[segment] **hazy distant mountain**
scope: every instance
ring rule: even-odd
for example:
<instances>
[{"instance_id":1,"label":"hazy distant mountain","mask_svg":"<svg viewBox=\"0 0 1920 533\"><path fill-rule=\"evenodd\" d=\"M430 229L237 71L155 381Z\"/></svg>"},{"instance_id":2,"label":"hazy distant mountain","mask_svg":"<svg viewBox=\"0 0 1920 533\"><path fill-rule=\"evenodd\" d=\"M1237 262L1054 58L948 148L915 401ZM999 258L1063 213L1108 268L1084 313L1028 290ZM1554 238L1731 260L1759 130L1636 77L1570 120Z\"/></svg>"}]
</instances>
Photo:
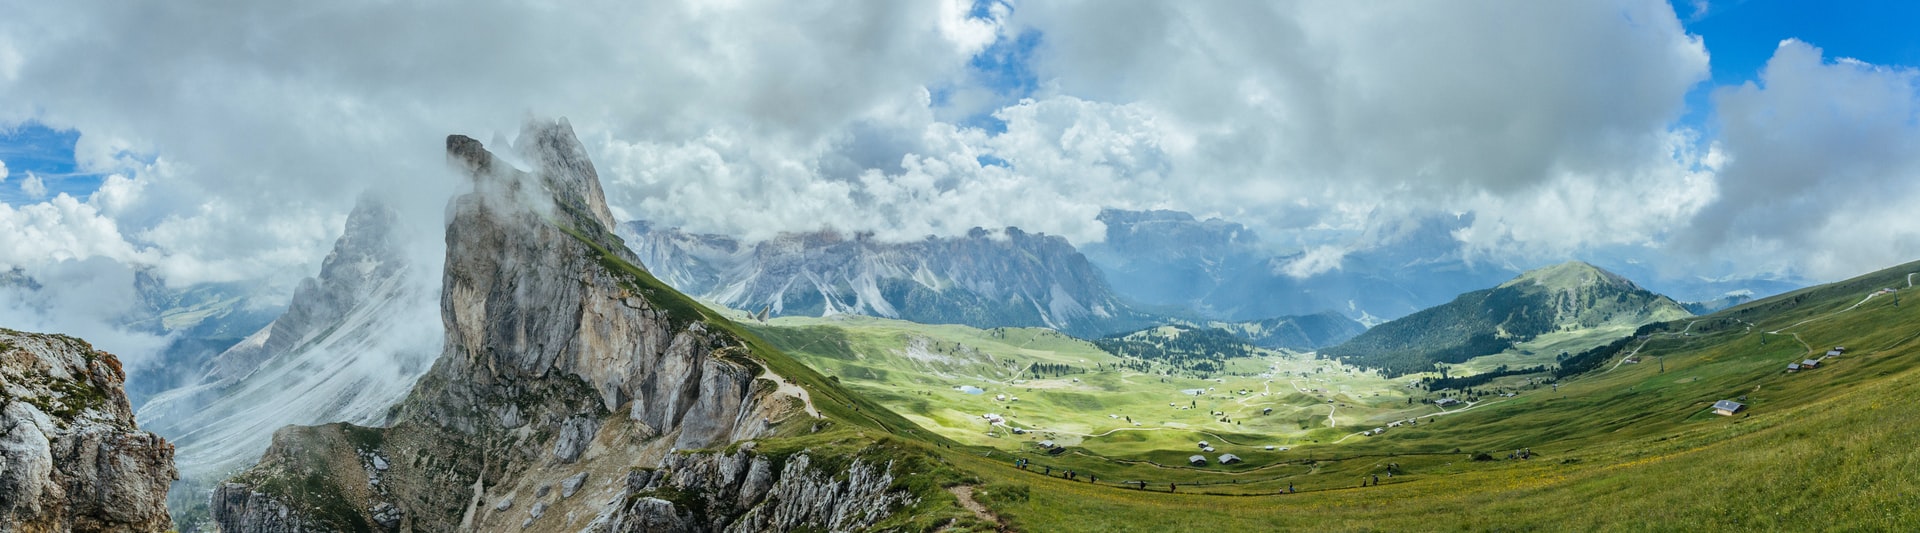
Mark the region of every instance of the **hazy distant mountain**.
<instances>
[{"instance_id":1,"label":"hazy distant mountain","mask_svg":"<svg viewBox=\"0 0 1920 533\"><path fill-rule=\"evenodd\" d=\"M1009 228L993 231L976 228L966 236L895 243L878 241L865 234L846 235L832 231L786 234L750 245L726 236L692 234L643 222L630 222L620 226L619 234L653 274L677 289L729 307L778 316L868 315L928 323L953 323L985 328L1007 326L1040 326L1090 336L1148 325L1150 318L1133 310L1111 291L1101 275L1066 239Z\"/></svg>"},{"instance_id":2,"label":"hazy distant mountain","mask_svg":"<svg viewBox=\"0 0 1920 533\"><path fill-rule=\"evenodd\" d=\"M1259 347L1289 349L1307 351L1340 344L1366 331L1366 326L1335 312L1328 311L1309 315L1279 317L1243 322L1209 322L1206 326L1227 331Z\"/></svg>"},{"instance_id":3,"label":"hazy distant mountain","mask_svg":"<svg viewBox=\"0 0 1920 533\"><path fill-rule=\"evenodd\" d=\"M345 229L316 276L302 281L285 313L198 368L200 381L159 394L138 410L142 426L171 440L178 448L176 461L183 479L211 481L258 458L275 430L286 425L344 421L367 424L380 422L391 405L402 397L438 352L441 327L436 315L438 297L429 284L411 278L412 267L402 259L404 246L396 237L394 212L371 198L363 198L349 216Z\"/></svg>"},{"instance_id":4,"label":"hazy distant mountain","mask_svg":"<svg viewBox=\"0 0 1920 533\"><path fill-rule=\"evenodd\" d=\"M285 307L258 301L263 287L247 283L204 283L173 290L148 268L135 273L135 287L140 299L138 309L127 325L130 329L172 335L167 345L155 359L129 370L126 391L136 409L157 393L195 382L204 375L204 365L254 332L272 322Z\"/></svg>"},{"instance_id":5,"label":"hazy distant mountain","mask_svg":"<svg viewBox=\"0 0 1920 533\"><path fill-rule=\"evenodd\" d=\"M1166 210L1133 211L1108 208L1101 211L1097 219L1106 225L1105 240L1083 246L1087 258L1100 267L1116 290L1137 301L1149 304L1188 307L1199 305L1225 281L1245 269L1256 267L1263 258L1256 248L1258 237L1242 225L1215 218L1199 220L1184 212Z\"/></svg>"},{"instance_id":6,"label":"hazy distant mountain","mask_svg":"<svg viewBox=\"0 0 1920 533\"><path fill-rule=\"evenodd\" d=\"M1705 315L1745 303L1754 300L1753 294L1749 291L1737 291L1737 292L1713 299L1693 302L1686 302L1682 304L1688 311L1696 315Z\"/></svg>"},{"instance_id":7,"label":"hazy distant mountain","mask_svg":"<svg viewBox=\"0 0 1920 533\"><path fill-rule=\"evenodd\" d=\"M1345 343L1321 352L1354 364L1384 369L1393 375L1429 370L1435 362L1457 363L1479 356L1497 353L1541 334L1620 325L1631 326L1686 317L1689 313L1670 298L1646 290L1625 278L1582 262L1570 262L1531 271L1494 288L1466 293L1450 302L1376 326Z\"/></svg>"},{"instance_id":8,"label":"hazy distant mountain","mask_svg":"<svg viewBox=\"0 0 1920 533\"><path fill-rule=\"evenodd\" d=\"M1602 248L1585 254L1588 262L1636 281L1647 289L1667 295L1680 302L1710 302L1744 295L1750 299L1758 299L1799 289L1807 286L1810 282L1791 273L1767 273L1736 275L1711 274L1737 269L1725 264L1715 265L1685 264L1683 268L1660 268L1656 266L1657 259L1647 257L1644 250Z\"/></svg>"},{"instance_id":9,"label":"hazy distant mountain","mask_svg":"<svg viewBox=\"0 0 1920 533\"><path fill-rule=\"evenodd\" d=\"M268 293L260 283L236 282L201 283L174 289L150 267L123 265L100 257L34 273L19 266L0 271L0 303L15 305L57 321L74 310L51 306L52 300L64 298L71 304L112 307L114 316L104 318L104 326L136 336L164 338L164 345L152 349L122 352L128 364L124 391L134 407L142 405L151 395L198 380L204 363L272 320L282 308L260 296ZM112 287L111 295L94 293L101 287Z\"/></svg>"},{"instance_id":10,"label":"hazy distant mountain","mask_svg":"<svg viewBox=\"0 0 1920 533\"><path fill-rule=\"evenodd\" d=\"M1262 252L1257 236L1239 224L1217 219L1200 220L1178 211L1132 211L1107 209L1099 217L1107 228L1105 242L1087 245L1088 255L1109 277L1116 292L1139 301L1184 306L1208 317L1228 321L1247 321L1334 311L1364 323L1376 323L1448 301L1459 294L1507 280L1518 271L1501 266L1467 261L1452 232L1473 222L1471 216L1429 218L1375 228L1357 237L1345 253L1325 266L1312 267L1313 258L1302 252L1280 255Z\"/></svg>"}]
</instances>

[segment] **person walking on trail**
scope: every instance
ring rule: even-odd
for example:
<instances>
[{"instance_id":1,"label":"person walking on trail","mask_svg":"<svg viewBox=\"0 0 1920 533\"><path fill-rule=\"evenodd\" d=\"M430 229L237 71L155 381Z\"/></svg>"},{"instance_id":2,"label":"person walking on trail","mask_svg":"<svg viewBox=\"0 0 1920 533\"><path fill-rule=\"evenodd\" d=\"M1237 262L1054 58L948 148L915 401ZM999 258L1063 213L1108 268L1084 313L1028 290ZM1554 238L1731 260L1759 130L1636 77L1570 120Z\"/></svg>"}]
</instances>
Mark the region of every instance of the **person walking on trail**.
<instances>
[{"instance_id":1,"label":"person walking on trail","mask_svg":"<svg viewBox=\"0 0 1920 533\"><path fill-rule=\"evenodd\" d=\"M1169 483L1170 487L1169 491L1170 493L1177 492L1177 483Z\"/></svg>"},{"instance_id":2,"label":"person walking on trail","mask_svg":"<svg viewBox=\"0 0 1920 533\"><path fill-rule=\"evenodd\" d=\"M1372 477L1372 483L1376 486L1380 484L1379 477L1376 473Z\"/></svg>"}]
</instances>

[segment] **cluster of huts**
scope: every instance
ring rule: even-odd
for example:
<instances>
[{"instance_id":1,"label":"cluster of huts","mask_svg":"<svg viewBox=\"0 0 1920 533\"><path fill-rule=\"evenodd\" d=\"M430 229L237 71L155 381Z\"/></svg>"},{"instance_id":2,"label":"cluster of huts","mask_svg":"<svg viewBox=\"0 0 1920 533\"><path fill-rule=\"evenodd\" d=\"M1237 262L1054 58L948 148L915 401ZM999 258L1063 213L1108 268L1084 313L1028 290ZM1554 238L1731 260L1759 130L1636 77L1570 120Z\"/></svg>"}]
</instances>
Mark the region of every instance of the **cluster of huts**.
<instances>
[{"instance_id":1,"label":"cluster of huts","mask_svg":"<svg viewBox=\"0 0 1920 533\"><path fill-rule=\"evenodd\" d=\"M1847 349L1843 346L1837 346L1826 352L1824 356L1818 359L1805 359L1796 363L1789 363L1787 366L1787 372L1791 373L1819 368L1825 358L1840 356L1844 354Z\"/></svg>"},{"instance_id":2,"label":"cluster of huts","mask_svg":"<svg viewBox=\"0 0 1920 533\"><path fill-rule=\"evenodd\" d=\"M1220 464L1235 464L1241 462L1240 458L1233 454L1228 453L1219 455L1217 459ZM1206 456L1197 454L1189 457L1189 463L1193 466L1206 466L1208 463Z\"/></svg>"}]
</instances>

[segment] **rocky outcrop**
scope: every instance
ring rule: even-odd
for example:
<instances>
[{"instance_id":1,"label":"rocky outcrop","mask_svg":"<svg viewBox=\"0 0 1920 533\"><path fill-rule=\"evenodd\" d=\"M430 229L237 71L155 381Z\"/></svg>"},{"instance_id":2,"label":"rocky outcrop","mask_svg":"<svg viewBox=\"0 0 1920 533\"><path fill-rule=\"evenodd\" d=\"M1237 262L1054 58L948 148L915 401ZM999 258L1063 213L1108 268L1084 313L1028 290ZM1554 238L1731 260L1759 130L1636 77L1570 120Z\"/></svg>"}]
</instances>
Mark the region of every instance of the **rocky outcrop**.
<instances>
[{"instance_id":1,"label":"rocky outcrop","mask_svg":"<svg viewBox=\"0 0 1920 533\"><path fill-rule=\"evenodd\" d=\"M71 337L25 333L0 329L0 532L81 531L163 531L172 526L164 505L166 490L175 477L172 446L162 438L138 429L122 387L125 377L118 358Z\"/></svg>"},{"instance_id":2,"label":"rocky outcrop","mask_svg":"<svg viewBox=\"0 0 1920 533\"><path fill-rule=\"evenodd\" d=\"M864 529L916 500L912 494L894 489L890 465L870 463L857 458L839 468L816 466L808 453L794 454L777 465L775 459L743 450L730 454L677 454L669 457L659 469L631 471L617 500L622 503L596 518L584 531L603 533L629 532L790 531L806 528L845 531Z\"/></svg>"},{"instance_id":3,"label":"rocky outcrop","mask_svg":"<svg viewBox=\"0 0 1920 533\"><path fill-rule=\"evenodd\" d=\"M474 189L451 204L440 311L445 332L443 352L403 401L395 406L390 428L336 424L281 429L259 463L214 493L210 512L223 531L354 529L436 531L579 527L604 510L611 483L631 467L658 465L669 451L711 448L780 431L788 417L805 416L789 402L771 402L777 384L755 378L765 372L761 356L727 322L651 277L610 230L613 224L594 170L569 125L564 122L531 122L511 147L529 169L520 170L469 137L451 136L447 143L449 161L473 179Z\"/></svg>"}]
</instances>

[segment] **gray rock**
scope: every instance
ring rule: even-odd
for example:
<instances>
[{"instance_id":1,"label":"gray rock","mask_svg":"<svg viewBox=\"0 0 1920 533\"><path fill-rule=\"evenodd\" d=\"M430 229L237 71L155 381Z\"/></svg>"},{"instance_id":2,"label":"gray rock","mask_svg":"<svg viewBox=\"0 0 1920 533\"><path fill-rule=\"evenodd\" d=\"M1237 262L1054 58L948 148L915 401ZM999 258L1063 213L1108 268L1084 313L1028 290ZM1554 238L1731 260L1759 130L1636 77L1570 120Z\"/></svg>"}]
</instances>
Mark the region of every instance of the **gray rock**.
<instances>
[{"instance_id":1,"label":"gray rock","mask_svg":"<svg viewBox=\"0 0 1920 533\"><path fill-rule=\"evenodd\" d=\"M588 476L588 472L581 472L563 480L561 486L561 498L570 498L584 483Z\"/></svg>"},{"instance_id":2,"label":"gray rock","mask_svg":"<svg viewBox=\"0 0 1920 533\"><path fill-rule=\"evenodd\" d=\"M555 458L564 463L571 463L577 460L581 454L592 441L600 426L598 420L582 417L567 420L561 427L560 434L556 439L553 451Z\"/></svg>"},{"instance_id":3,"label":"gray rock","mask_svg":"<svg viewBox=\"0 0 1920 533\"><path fill-rule=\"evenodd\" d=\"M138 429L122 386L125 378L117 358L80 340L65 336L33 334L0 329L0 531L159 531L172 527L164 505L167 488L177 476L172 464L173 447L162 438Z\"/></svg>"},{"instance_id":4,"label":"gray rock","mask_svg":"<svg viewBox=\"0 0 1920 533\"><path fill-rule=\"evenodd\" d=\"M248 486L226 482L213 491L211 514L220 531L259 533L291 533L312 531L320 529L319 525L300 513L293 512L288 505L271 496L251 490Z\"/></svg>"},{"instance_id":5,"label":"gray rock","mask_svg":"<svg viewBox=\"0 0 1920 533\"><path fill-rule=\"evenodd\" d=\"M514 500L512 497L507 497L498 501L492 508L496 511L504 511L512 507Z\"/></svg>"},{"instance_id":6,"label":"gray rock","mask_svg":"<svg viewBox=\"0 0 1920 533\"><path fill-rule=\"evenodd\" d=\"M891 465L877 465L857 460L845 470L845 479L836 479L836 473L814 468L807 453L792 455L776 475L767 459L742 450L733 454L691 454L670 456L658 473L639 469L629 474L624 492L613 501L628 503L608 511L592 521L586 531L602 532L681 531L718 531L741 532L810 529L845 531L864 529L889 515L893 509L914 503L913 495L892 490ZM710 523L695 523L691 510L650 496L663 488L702 499Z\"/></svg>"}]
</instances>

